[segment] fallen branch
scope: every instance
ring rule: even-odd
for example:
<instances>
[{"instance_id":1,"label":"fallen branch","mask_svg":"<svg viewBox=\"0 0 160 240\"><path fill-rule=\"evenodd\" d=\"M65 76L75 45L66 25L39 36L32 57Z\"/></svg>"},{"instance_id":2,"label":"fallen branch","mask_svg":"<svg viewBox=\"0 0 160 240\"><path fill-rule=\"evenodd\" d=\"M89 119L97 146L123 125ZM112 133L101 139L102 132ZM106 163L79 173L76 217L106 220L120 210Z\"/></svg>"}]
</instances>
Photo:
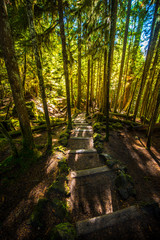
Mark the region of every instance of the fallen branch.
<instances>
[{"instance_id":1,"label":"fallen branch","mask_svg":"<svg viewBox=\"0 0 160 240\"><path fill-rule=\"evenodd\" d=\"M32 132L38 131L39 130L43 130L41 131L46 130L47 127L46 124L43 124L43 125L32 127ZM21 135L21 130L15 130L17 131L12 131L8 132L10 136L15 137ZM64 122L66 121L61 122L63 121L59 122L58 121L56 122L51 123L51 127L60 126L66 123ZM3 134L0 134L0 138L4 138Z\"/></svg>"}]
</instances>

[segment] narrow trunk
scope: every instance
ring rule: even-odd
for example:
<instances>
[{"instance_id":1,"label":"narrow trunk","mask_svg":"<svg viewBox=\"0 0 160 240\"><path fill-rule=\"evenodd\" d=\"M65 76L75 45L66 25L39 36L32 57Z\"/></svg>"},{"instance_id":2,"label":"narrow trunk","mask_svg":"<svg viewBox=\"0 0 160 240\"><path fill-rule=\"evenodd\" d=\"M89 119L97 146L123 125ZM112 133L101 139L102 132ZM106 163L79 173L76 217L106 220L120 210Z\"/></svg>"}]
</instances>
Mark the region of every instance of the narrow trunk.
<instances>
[{"instance_id":1,"label":"narrow trunk","mask_svg":"<svg viewBox=\"0 0 160 240\"><path fill-rule=\"evenodd\" d=\"M106 108L107 102L106 90L107 80L107 49L105 46L104 57L104 68L103 77L104 75L103 80L103 108L102 110L105 115L106 115L107 107Z\"/></svg>"},{"instance_id":2,"label":"narrow trunk","mask_svg":"<svg viewBox=\"0 0 160 240\"><path fill-rule=\"evenodd\" d=\"M150 73L149 80L148 80L144 95L142 103L141 116L145 115L146 110L147 108L149 96L150 90L152 85L153 75L155 70L157 66L158 60L160 56L160 39L159 37L159 41L158 41L156 54L153 62L152 67L150 71Z\"/></svg>"},{"instance_id":3,"label":"narrow trunk","mask_svg":"<svg viewBox=\"0 0 160 240\"><path fill-rule=\"evenodd\" d=\"M26 55L26 49L25 47L24 56L24 63L23 76L22 85L23 83L24 94L25 96L25 87L26 75L26 71L27 67L26 60L27 56L26 58L27 53Z\"/></svg>"},{"instance_id":4,"label":"narrow trunk","mask_svg":"<svg viewBox=\"0 0 160 240\"><path fill-rule=\"evenodd\" d=\"M81 101L81 13L79 10L78 15L78 95L77 104L77 108L80 109Z\"/></svg>"},{"instance_id":5,"label":"narrow trunk","mask_svg":"<svg viewBox=\"0 0 160 240\"><path fill-rule=\"evenodd\" d=\"M121 62L119 77L117 92L115 101L114 112L116 112L117 108L117 106L119 98L121 88L121 84L123 72L125 57L126 49L127 41L128 31L129 25L129 21L131 9L131 0L128 1L127 15L126 22L125 31L123 44L123 48Z\"/></svg>"},{"instance_id":6,"label":"narrow trunk","mask_svg":"<svg viewBox=\"0 0 160 240\"><path fill-rule=\"evenodd\" d=\"M68 58L66 48L66 41L64 25L63 14L63 4L62 0L58 0L58 10L59 16L60 32L62 44L63 63L64 72L65 78L66 90L67 100L67 104L68 120L68 128L70 129L72 128L71 115L70 97L70 87L69 83L68 66Z\"/></svg>"},{"instance_id":7,"label":"narrow trunk","mask_svg":"<svg viewBox=\"0 0 160 240\"><path fill-rule=\"evenodd\" d=\"M37 69L37 74L38 76L40 89L42 101L43 103L43 108L44 110L47 127L48 137L48 147L49 149L52 145L52 139L50 121L49 116L47 103L46 99L46 95L45 91L43 75L42 70L42 66L40 57L39 53L37 37L37 34L34 27L33 14L32 9L32 5L31 0L27 0L26 3L27 9L27 13L29 25L30 34L32 39L32 44L34 52L36 65Z\"/></svg>"},{"instance_id":8,"label":"narrow trunk","mask_svg":"<svg viewBox=\"0 0 160 240\"><path fill-rule=\"evenodd\" d=\"M117 7L118 3L117 0L113 0L115 1L112 1L111 10L111 27L110 32L109 47L108 64L107 80L107 84L106 89L107 89L106 93L107 93L106 112L106 141L109 141L109 115L110 107L109 98L110 82L112 69L113 59L114 44L116 31L116 27L117 13Z\"/></svg>"},{"instance_id":9,"label":"narrow trunk","mask_svg":"<svg viewBox=\"0 0 160 240\"><path fill-rule=\"evenodd\" d=\"M90 59L88 59L88 71L87 84L87 96L86 109L86 116L90 115L89 114L89 93L90 79Z\"/></svg>"},{"instance_id":10,"label":"narrow trunk","mask_svg":"<svg viewBox=\"0 0 160 240\"><path fill-rule=\"evenodd\" d=\"M90 90L91 88L90 95L90 107L93 107L93 88L94 82L93 69L93 57L92 55L91 68L91 79L90 83L91 81L90 86Z\"/></svg>"},{"instance_id":11,"label":"narrow trunk","mask_svg":"<svg viewBox=\"0 0 160 240\"><path fill-rule=\"evenodd\" d=\"M20 124L23 140L23 148L32 150L35 147L31 130L30 123L25 103L24 98L22 87L19 70L16 58L15 53L14 45L11 33L8 17L6 5L4 0L0 2L0 40L3 51L4 58L7 70L9 82L11 87L13 97Z\"/></svg>"},{"instance_id":12,"label":"narrow trunk","mask_svg":"<svg viewBox=\"0 0 160 240\"><path fill-rule=\"evenodd\" d=\"M153 113L152 118L151 118L149 127L147 137L148 135L147 144L147 148L150 149L151 143L151 139L154 127L155 124L157 119L159 107L160 105L160 86L159 88L158 95L156 104L155 109ZM158 78L160 79L160 74L159 72Z\"/></svg>"}]
</instances>

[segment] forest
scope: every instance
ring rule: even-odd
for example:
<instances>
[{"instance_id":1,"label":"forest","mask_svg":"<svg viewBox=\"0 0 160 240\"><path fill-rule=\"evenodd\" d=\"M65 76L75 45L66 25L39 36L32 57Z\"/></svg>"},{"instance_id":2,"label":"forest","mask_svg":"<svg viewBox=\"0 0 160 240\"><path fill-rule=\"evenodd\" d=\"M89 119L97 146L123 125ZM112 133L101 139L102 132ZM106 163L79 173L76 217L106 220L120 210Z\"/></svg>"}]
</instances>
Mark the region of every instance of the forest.
<instances>
[{"instance_id":1,"label":"forest","mask_svg":"<svg viewBox=\"0 0 160 240\"><path fill-rule=\"evenodd\" d=\"M2 240L43 239L54 240L95 239L121 239L120 234L123 239L159 239L160 227L160 109L160 0L154 0L41 0L0 0L0 233Z\"/></svg>"}]
</instances>

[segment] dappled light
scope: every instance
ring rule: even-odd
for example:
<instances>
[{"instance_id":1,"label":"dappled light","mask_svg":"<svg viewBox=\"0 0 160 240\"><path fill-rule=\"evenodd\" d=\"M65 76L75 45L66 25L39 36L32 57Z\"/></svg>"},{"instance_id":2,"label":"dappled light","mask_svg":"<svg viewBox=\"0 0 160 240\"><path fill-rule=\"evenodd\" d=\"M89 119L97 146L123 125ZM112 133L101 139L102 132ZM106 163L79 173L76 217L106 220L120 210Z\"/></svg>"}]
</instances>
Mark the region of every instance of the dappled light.
<instances>
[{"instance_id":1,"label":"dappled light","mask_svg":"<svg viewBox=\"0 0 160 240\"><path fill-rule=\"evenodd\" d=\"M40 239L55 240L62 239L75 240L111 240L115 239L122 240L148 240L159 239L160 233L159 223L160 219L160 61L160 0L127 0L123 1L113 0L81 0L77 1L51 0L25 0L21 1L7 0L0 0L0 239L5 240L36 240Z\"/></svg>"}]
</instances>

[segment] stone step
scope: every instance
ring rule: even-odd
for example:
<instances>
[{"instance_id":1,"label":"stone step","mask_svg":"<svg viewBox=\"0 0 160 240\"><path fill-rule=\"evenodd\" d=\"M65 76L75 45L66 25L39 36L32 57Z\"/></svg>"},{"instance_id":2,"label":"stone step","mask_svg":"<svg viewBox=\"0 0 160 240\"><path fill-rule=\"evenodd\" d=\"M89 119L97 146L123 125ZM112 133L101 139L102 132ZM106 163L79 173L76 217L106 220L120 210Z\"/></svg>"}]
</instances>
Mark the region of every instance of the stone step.
<instances>
[{"instance_id":1,"label":"stone step","mask_svg":"<svg viewBox=\"0 0 160 240\"><path fill-rule=\"evenodd\" d=\"M141 214L139 210L136 206L132 206L127 208L126 208L112 213L100 216L85 220L80 221L76 223L76 228L78 237L79 236L84 235L101 230L101 229L113 227L114 224L116 226L119 222L123 222L125 225L127 222L127 221L131 220L131 219L139 217Z\"/></svg>"},{"instance_id":2,"label":"stone step","mask_svg":"<svg viewBox=\"0 0 160 240\"><path fill-rule=\"evenodd\" d=\"M110 170L106 165L104 166L103 166L95 168L88 169L76 171L71 171L71 177L74 178L78 178L92 175L96 174L100 174L106 172L110 172L113 170Z\"/></svg>"},{"instance_id":3,"label":"stone step","mask_svg":"<svg viewBox=\"0 0 160 240\"><path fill-rule=\"evenodd\" d=\"M83 149L73 150L69 150L68 153L71 154L84 154L97 153L97 150L93 148L94 149Z\"/></svg>"}]
</instances>

